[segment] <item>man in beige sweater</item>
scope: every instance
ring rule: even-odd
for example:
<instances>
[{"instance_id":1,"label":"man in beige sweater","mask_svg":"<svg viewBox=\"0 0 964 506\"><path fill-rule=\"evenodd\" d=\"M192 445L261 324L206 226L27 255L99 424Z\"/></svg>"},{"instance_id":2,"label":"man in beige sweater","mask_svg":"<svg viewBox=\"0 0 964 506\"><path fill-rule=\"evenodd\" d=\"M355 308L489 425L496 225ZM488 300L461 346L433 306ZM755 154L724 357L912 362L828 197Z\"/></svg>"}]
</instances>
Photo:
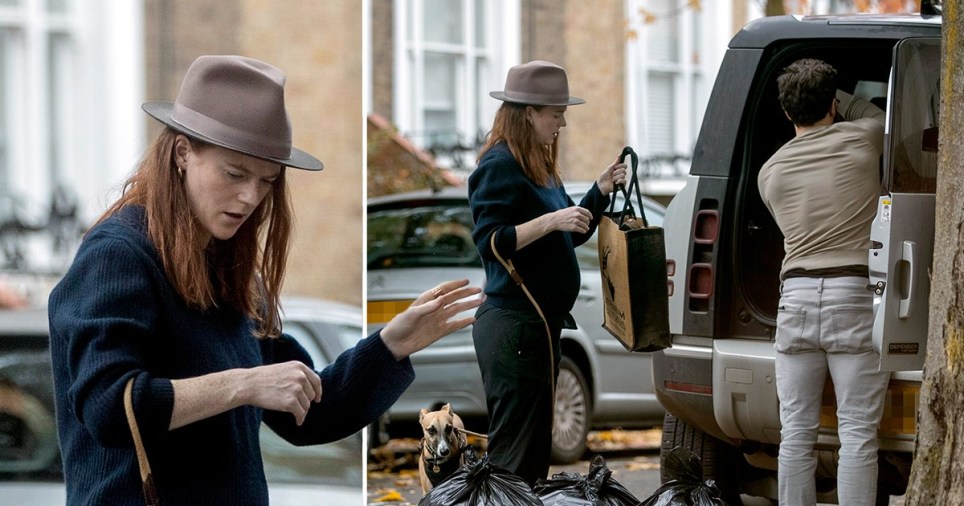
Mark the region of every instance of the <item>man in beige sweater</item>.
<instances>
[{"instance_id":1,"label":"man in beige sweater","mask_svg":"<svg viewBox=\"0 0 964 506\"><path fill-rule=\"evenodd\" d=\"M795 126L796 136L783 146L762 166L757 182L763 200L784 235L786 255L781 270L781 290L775 339L777 388L782 426L778 463L778 482L780 505L812 505L816 503L813 448L817 438L821 401L826 375L831 374L837 399L838 432L840 443L837 483L840 505L874 505L877 479L877 428L881 417L889 374L878 372L879 355L872 348L873 301L867 266L871 227L879 191L879 165L883 142L884 112L869 102L837 90L835 68L820 60L802 59L787 67L778 79L780 105ZM838 113L845 121L833 122Z\"/></svg>"}]
</instances>

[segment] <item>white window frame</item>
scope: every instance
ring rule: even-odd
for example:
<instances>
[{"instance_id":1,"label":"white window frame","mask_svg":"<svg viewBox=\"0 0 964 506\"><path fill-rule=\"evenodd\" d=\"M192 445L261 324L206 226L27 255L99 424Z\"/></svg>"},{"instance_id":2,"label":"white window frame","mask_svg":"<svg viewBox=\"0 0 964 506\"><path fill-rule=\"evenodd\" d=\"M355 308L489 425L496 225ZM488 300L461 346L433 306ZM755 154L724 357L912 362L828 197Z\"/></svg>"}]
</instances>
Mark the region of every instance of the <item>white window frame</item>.
<instances>
[{"instance_id":1,"label":"white window frame","mask_svg":"<svg viewBox=\"0 0 964 506\"><path fill-rule=\"evenodd\" d=\"M140 156L145 144L144 119L140 110L144 86L144 22L141 2L125 0L65 0L66 10L62 13L47 12L47 0L17 0L14 5L0 7L0 28L7 37L1 47L7 63L0 78L4 79L4 118L7 148L6 170L0 191L22 199L24 217L42 224L47 215L51 197L58 184L66 187L78 200L80 221L87 223L101 212L113 196L108 189L119 187ZM32 240L30 254L42 263L49 255L44 246ZM62 43L51 45L52 35L64 38ZM55 60L62 63L51 72Z\"/></svg>"},{"instance_id":2,"label":"white window frame","mask_svg":"<svg viewBox=\"0 0 964 506\"><path fill-rule=\"evenodd\" d=\"M464 43L458 45L424 41L422 26L423 0L397 0L394 4L394 65L393 116L395 124L403 134L409 136L416 145L423 148L427 147L428 138L421 136L425 131L424 114L427 107L423 98L424 55L428 51L461 55L455 81L456 132L462 140L470 140L490 126L498 106L495 100L488 97L490 91L501 89L506 68L518 63L520 51L520 0L463 0L462 25ZM475 48L475 22L474 15L476 2L484 2L487 18L483 24L487 46L483 48ZM489 75L485 82L479 85L474 63L479 56L488 59ZM410 34L409 19L412 25Z\"/></svg>"},{"instance_id":3,"label":"white window frame","mask_svg":"<svg viewBox=\"0 0 964 506\"><path fill-rule=\"evenodd\" d=\"M682 0L677 3L682 10L668 21L678 23L678 40L669 42L678 44L680 57L678 62L658 62L649 60L646 55L647 28L640 15L641 8L661 16L649 0L627 0L625 6L629 29L636 33L637 37L627 37L626 50L626 62L627 144L635 146L641 160L652 156L673 155L691 156L701 126L703 114L728 42L731 38L733 9L731 2L701 2L701 11L695 12ZM673 75L673 93L672 116L677 119L674 123L672 153L661 149L655 150L648 145L648 129L661 127L652 123L645 108L650 94L648 76L656 71ZM675 176L673 167L666 165L660 177L646 179L642 191L656 195L673 195L682 188L684 178ZM674 168L685 173L688 165L685 161ZM697 29L696 16L701 16L702 25ZM693 61L693 54L699 54L699 61Z\"/></svg>"}]
</instances>

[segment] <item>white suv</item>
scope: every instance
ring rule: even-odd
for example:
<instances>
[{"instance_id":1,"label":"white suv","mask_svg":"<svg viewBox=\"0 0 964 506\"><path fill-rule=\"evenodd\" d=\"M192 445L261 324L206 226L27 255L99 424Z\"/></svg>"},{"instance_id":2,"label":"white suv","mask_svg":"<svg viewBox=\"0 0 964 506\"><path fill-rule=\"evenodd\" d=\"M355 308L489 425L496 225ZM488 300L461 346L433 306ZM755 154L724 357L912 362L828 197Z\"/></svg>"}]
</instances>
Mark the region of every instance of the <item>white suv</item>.
<instances>
[{"instance_id":1,"label":"white suv","mask_svg":"<svg viewBox=\"0 0 964 506\"><path fill-rule=\"evenodd\" d=\"M763 18L748 25L732 39L721 66L698 139L687 184L668 206L665 221L672 347L654 354L653 371L658 399L667 408L663 437L664 454L679 444L701 455L706 477L714 478L728 501L739 502L739 492L775 498L776 458L781 428L775 384L773 339L779 294L779 272L784 253L782 235L760 198L756 182L761 166L794 132L778 103L776 78L787 65L804 56L825 60L838 70L842 89L876 103L887 112L885 150L881 163L882 186L869 256L872 289L877 293L875 344L881 352L883 370L893 371L879 433L879 502L885 505L889 494L904 494L915 444L917 406L927 333L928 272L932 253L940 70L941 17L910 15L853 15ZM818 487L823 502L835 501L835 482L838 448L833 390L827 385L816 452Z\"/></svg>"}]
</instances>

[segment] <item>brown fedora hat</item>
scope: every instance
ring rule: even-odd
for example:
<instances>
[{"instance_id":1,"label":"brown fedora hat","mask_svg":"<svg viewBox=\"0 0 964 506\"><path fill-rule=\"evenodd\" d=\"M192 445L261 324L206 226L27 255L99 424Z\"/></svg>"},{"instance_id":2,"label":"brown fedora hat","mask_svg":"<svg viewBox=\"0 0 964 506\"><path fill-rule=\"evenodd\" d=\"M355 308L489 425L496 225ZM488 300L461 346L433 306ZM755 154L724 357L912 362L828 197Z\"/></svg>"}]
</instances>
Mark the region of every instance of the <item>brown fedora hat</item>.
<instances>
[{"instance_id":1,"label":"brown fedora hat","mask_svg":"<svg viewBox=\"0 0 964 506\"><path fill-rule=\"evenodd\" d=\"M511 67L508 72L504 90L490 92L491 97L504 101L529 105L564 106L583 104L586 100L576 97L570 96L566 71L562 67L547 61L537 60Z\"/></svg>"},{"instance_id":2,"label":"brown fedora hat","mask_svg":"<svg viewBox=\"0 0 964 506\"><path fill-rule=\"evenodd\" d=\"M200 140L265 160L294 168L317 171L323 169L323 164L315 157L292 146L291 127L284 100L285 75L276 67L254 59L241 56L207 55L197 58L187 70L175 102L147 102L142 105L144 111L170 128Z\"/></svg>"}]
</instances>

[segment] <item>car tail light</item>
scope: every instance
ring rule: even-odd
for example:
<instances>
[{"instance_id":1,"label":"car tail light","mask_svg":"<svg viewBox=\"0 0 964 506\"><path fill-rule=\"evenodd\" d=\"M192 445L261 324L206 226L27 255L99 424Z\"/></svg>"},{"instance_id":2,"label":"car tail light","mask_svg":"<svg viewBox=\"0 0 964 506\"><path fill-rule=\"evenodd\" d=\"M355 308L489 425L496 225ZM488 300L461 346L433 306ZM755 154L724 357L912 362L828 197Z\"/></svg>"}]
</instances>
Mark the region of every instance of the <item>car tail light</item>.
<instances>
[{"instance_id":1,"label":"car tail light","mask_svg":"<svg viewBox=\"0 0 964 506\"><path fill-rule=\"evenodd\" d=\"M713 269L711 264L707 263L695 263L691 265L688 278L689 280L689 295L691 299L701 299L706 300L711 297L713 290Z\"/></svg>"},{"instance_id":2,"label":"car tail light","mask_svg":"<svg viewBox=\"0 0 964 506\"><path fill-rule=\"evenodd\" d=\"M718 238L719 218L718 212L715 210L704 209L697 212L694 230L694 242L698 244L714 244Z\"/></svg>"},{"instance_id":3,"label":"car tail light","mask_svg":"<svg viewBox=\"0 0 964 506\"><path fill-rule=\"evenodd\" d=\"M714 199L703 199L700 203L700 210L695 214L692 236L693 262L689 268L686 288L689 301L689 310L693 312L708 312L711 305L711 299L715 282L715 249L719 236L719 221L718 202Z\"/></svg>"}]
</instances>

